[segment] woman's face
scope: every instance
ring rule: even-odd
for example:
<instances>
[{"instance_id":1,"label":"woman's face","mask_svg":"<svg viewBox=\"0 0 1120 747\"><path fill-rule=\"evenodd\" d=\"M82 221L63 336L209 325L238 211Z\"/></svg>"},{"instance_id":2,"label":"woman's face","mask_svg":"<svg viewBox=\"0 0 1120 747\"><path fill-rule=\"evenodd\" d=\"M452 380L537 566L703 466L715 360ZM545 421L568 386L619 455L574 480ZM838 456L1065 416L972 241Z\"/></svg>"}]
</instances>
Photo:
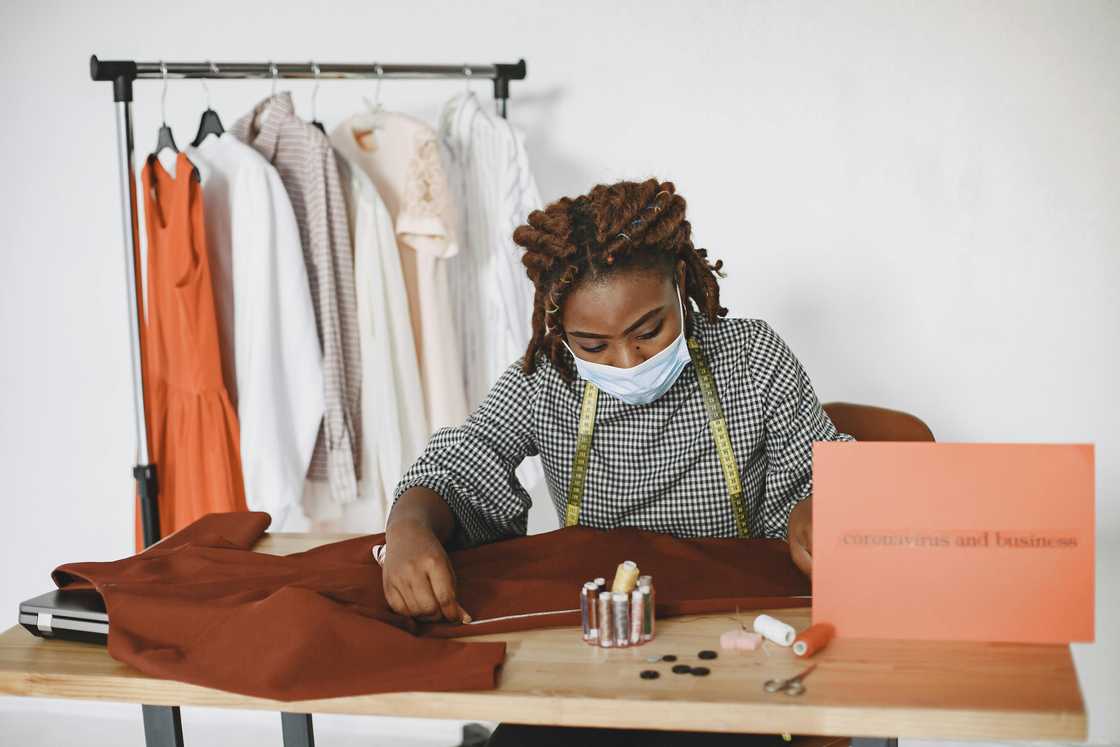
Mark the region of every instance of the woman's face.
<instances>
[{"instance_id":1,"label":"woman's face","mask_svg":"<svg viewBox=\"0 0 1120 747\"><path fill-rule=\"evenodd\" d=\"M562 322L568 346L576 356L588 361L627 369L639 364L666 348L681 332L681 301L672 279L661 272L648 270L633 270L613 273L602 278L580 283L567 296L562 307Z\"/></svg>"}]
</instances>

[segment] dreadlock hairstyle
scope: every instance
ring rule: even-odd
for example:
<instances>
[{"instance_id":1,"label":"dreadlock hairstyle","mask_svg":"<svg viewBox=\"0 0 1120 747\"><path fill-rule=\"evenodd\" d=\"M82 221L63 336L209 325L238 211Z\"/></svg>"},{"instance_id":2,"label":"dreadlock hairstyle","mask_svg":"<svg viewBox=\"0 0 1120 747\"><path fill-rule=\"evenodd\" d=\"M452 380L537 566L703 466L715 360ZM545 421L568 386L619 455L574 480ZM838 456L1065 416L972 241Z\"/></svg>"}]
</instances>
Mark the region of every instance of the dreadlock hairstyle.
<instances>
[{"instance_id":1,"label":"dreadlock hairstyle","mask_svg":"<svg viewBox=\"0 0 1120 747\"><path fill-rule=\"evenodd\" d=\"M691 225L685 218L686 200L675 192L674 184L651 178L642 182L622 181L609 185L598 184L587 194L574 198L562 197L541 210L534 210L513 233L513 241L526 249L522 260L535 287L531 338L521 367L526 374L536 371L538 353L544 353L565 379L571 381L576 373L565 356L560 312L566 295L584 279L601 279L608 274L630 269L657 269L671 275L683 264L685 277L685 293L711 323L728 312L719 303L718 277L723 277L721 260L709 264L705 248L695 248L691 240Z\"/></svg>"}]
</instances>

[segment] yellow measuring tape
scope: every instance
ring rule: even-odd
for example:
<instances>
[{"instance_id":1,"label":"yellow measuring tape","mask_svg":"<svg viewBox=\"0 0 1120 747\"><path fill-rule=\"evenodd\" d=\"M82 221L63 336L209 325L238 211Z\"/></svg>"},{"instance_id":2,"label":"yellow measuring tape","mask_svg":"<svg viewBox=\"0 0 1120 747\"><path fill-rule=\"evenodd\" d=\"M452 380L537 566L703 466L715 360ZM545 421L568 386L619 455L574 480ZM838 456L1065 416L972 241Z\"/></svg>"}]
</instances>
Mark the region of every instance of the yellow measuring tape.
<instances>
[{"instance_id":1,"label":"yellow measuring tape","mask_svg":"<svg viewBox=\"0 0 1120 747\"><path fill-rule=\"evenodd\" d=\"M593 383L586 382L581 408L578 430L577 445L567 502L566 527L577 524L584 490L599 390Z\"/></svg>"},{"instance_id":2,"label":"yellow measuring tape","mask_svg":"<svg viewBox=\"0 0 1120 747\"><path fill-rule=\"evenodd\" d=\"M687 341L691 359L695 369L708 416L711 433L714 441L731 502L739 537L750 537L742 488L727 426L718 397L714 379L707 365L698 342L691 338ZM575 458L573 464L571 481L569 486L565 525L572 526L578 522L585 485L599 389L593 384L587 381L582 399Z\"/></svg>"}]
</instances>

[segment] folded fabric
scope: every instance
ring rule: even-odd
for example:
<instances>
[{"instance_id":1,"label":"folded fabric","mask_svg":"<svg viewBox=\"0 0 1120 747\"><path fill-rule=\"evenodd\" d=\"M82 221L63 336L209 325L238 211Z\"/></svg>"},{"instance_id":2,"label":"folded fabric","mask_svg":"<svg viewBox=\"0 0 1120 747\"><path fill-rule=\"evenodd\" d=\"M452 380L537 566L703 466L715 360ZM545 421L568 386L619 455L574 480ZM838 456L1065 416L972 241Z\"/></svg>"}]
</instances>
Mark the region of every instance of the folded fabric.
<instances>
[{"instance_id":1,"label":"folded fabric","mask_svg":"<svg viewBox=\"0 0 1120 747\"><path fill-rule=\"evenodd\" d=\"M451 553L462 605L478 622L471 624L420 624L391 610L384 598L380 568L370 549L385 540L383 533L350 539L281 557L250 550L268 527L271 517L259 511L207 515L138 555L112 562L67 563L56 568L51 577L60 588L94 588L103 596L110 621L108 654L147 674L259 697L294 700L399 691L477 690L494 688L506 644L448 640L459 636L578 624L578 588L587 579L612 574L617 563L630 558L655 579L658 616L771 607L809 606L809 582L790 561L786 543L779 540L684 539L633 529L600 530L572 527ZM585 645L573 634L573 646Z\"/></svg>"}]
</instances>

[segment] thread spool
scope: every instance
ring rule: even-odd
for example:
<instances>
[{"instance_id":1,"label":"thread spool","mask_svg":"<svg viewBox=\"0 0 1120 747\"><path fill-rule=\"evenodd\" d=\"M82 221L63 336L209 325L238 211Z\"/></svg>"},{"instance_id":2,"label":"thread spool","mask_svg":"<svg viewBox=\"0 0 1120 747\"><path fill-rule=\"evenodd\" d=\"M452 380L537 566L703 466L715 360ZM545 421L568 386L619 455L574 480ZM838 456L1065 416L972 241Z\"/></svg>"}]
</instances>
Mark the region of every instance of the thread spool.
<instances>
[{"instance_id":1,"label":"thread spool","mask_svg":"<svg viewBox=\"0 0 1120 747\"><path fill-rule=\"evenodd\" d=\"M630 595L630 605L629 609L630 619L630 628L629 639L632 646L641 644L643 639L642 635L645 619L645 604L646 600L644 596L641 588L635 588Z\"/></svg>"},{"instance_id":2,"label":"thread spool","mask_svg":"<svg viewBox=\"0 0 1120 747\"><path fill-rule=\"evenodd\" d=\"M796 636L796 632L793 627L769 615L761 614L756 617L753 624L754 631L769 640L777 644L788 647L793 643Z\"/></svg>"},{"instance_id":3,"label":"thread spool","mask_svg":"<svg viewBox=\"0 0 1120 747\"><path fill-rule=\"evenodd\" d=\"M596 602L597 608L598 638L598 646L605 648L614 647L615 639L611 599L611 594L604 591L598 595Z\"/></svg>"},{"instance_id":4,"label":"thread spool","mask_svg":"<svg viewBox=\"0 0 1120 747\"><path fill-rule=\"evenodd\" d=\"M597 611L597 601L598 591L594 582L586 582L583 587L580 595L582 621L583 639L590 643L596 642L598 638Z\"/></svg>"},{"instance_id":5,"label":"thread spool","mask_svg":"<svg viewBox=\"0 0 1120 747\"><path fill-rule=\"evenodd\" d=\"M739 629L735 629L721 634L720 639L721 648L725 650L755 650L761 645L762 637L757 633L750 632Z\"/></svg>"},{"instance_id":6,"label":"thread spool","mask_svg":"<svg viewBox=\"0 0 1120 747\"><path fill-rule=\"evenodd\" d=\"M623 592L628 594L635 588L639 573L638 565L633 561L627 560L620 564L616 571L611 591L615 593Z\"/></svg>"},{"instance_id":7,"label":"thread spool","mask_svg":"<svg viewBox=\"0 0 1120 747\"><path fill-rule=\"evenodd\" d=\"M647 641L652 640L655 635L656 620L655 605L655 593L651 576L643 576L639 578L639 588L643 597L643 613L642 640Z\"/></svg>"},{"instance_id":8,"label":"thread spool","mask_svg":"<svg viewBox=\"0 0 1120 747\"><path fill-rule=\"evenodd\" d=\"M793 645L793 653L802 657L810 657L827 646L835 633L834 626L828 623L817 623L806 629L796 636Z\"/></svg>"},{"instance_id":9,"label":"thread spool","mask_svg":"<svg viewBox=\"0 0 1120 747\"><path fill-rule=\"evenodd\" d=\"M629 594L622 592L611 593L611 605L613 620L614 644L616 648L628 647L630 643L630 625Z\"/></svg>"}]
</instances>

